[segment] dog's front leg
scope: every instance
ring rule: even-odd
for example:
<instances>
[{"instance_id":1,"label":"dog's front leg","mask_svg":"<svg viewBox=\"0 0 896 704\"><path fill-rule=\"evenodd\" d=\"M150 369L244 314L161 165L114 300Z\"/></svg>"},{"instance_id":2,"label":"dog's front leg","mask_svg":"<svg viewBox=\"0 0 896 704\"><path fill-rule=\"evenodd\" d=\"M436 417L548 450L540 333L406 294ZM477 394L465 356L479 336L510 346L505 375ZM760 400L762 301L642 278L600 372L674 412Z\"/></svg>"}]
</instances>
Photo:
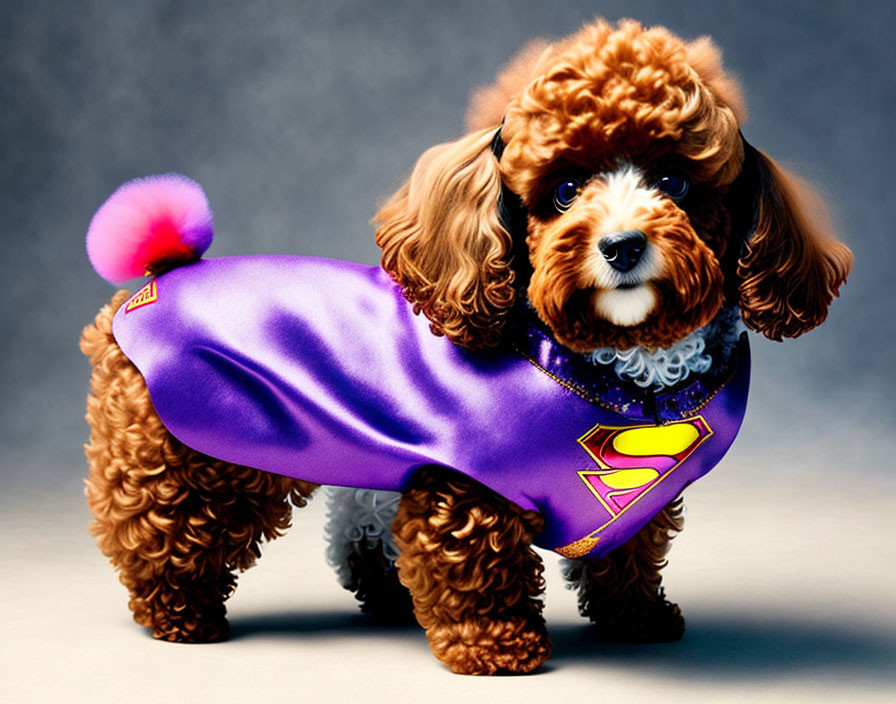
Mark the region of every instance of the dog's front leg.
<instances>
[{"instance_id":1,"label":"dog's front leg","mask_svg":"<svg viewBox=\"0 0 896 704\"><path fill-rule=\"evenodd\" d=\"M542 616L543 564L531 546L532 537L541 529L542 519L536 512L526 512L467 477L435 469L423 470L403 497L392 529L401 554L397 561L400 581L411 591L416 618L425 630L434 654L458 674L484 674L532 671L550 655L550 643Z\"/></svg>"},{"instance_id":2,"label":"dog's front leg","mask_svg":"<svg viewBox=\"0 0 896 704\"><path fill-rule=\"evenodd\" d=\"M678 606L668 601L661 586L661 570L666 564L665 557L672 537L683 528L683 502L679 499L670 503L630 540L606 556L592 561L566 561L564 571L571 588L578 590L580 612L596 624L602 636L614 640L638 642L656 642L678 640L684 632L684 620Z\"/></svg>"}]
</instances>

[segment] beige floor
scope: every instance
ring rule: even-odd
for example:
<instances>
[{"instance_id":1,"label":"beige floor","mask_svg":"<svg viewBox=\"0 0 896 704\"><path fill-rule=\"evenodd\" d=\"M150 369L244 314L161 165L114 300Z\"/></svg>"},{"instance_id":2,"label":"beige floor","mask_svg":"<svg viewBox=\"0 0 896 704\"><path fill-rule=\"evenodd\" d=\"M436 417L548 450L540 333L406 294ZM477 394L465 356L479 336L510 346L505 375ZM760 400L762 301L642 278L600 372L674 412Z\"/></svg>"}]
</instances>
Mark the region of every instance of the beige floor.
<instances>
[{"instance_id":1,"label":"beige floor","mask_svg":"<svg viewBox=\"0 0 896 704\"><path fill-rule=\"evenodd\" d=\"M896 701L896 551L893 546L894 482L869 484L862 495L837 496L819 487L762 486L744 490L738 470L728 465L725 471L688 491L688 527L676 542L665 578L669 595L680 603L688 620L688 633L678 644L627 647L595 642L586 624L576 615L573 594L563 588L555 558L548 555L547 615L556 653L543 671L529 677L472 678L453 676L430 656L423 634L414 628L391 630L372 625L357 613L351 596L337 585L322 556L323 502L319 500L297 515L295 528L287 537L269 546L258 567L245 574L229 606L234 639L221 645L191 646L156 642L130 620L124 591L86 533L89 517L78 496L47 506L28 496L5 497L0 517L2 622L0 628L0 701L7 702L283 702L533 702L552 701L635 702Z\"/></svg>"}]
</instances>

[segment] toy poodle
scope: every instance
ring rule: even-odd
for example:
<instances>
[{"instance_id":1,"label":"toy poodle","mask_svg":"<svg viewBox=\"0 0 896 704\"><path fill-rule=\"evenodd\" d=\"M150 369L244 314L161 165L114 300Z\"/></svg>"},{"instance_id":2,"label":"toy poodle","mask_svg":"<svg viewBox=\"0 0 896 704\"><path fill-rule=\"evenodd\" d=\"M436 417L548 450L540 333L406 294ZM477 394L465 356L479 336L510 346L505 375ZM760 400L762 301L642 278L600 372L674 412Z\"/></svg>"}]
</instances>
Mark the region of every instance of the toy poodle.
<instances>
[{"instance_id":1,"label":"toy poodle","mask_svg":"<svg viewBox=\"0 0 896 704\"><path fill-rule=\"evenodd\" d=\"M467 135L427 150L375 217L382 267L295 256L200 258L212 239L212 216L198 184L174 173L125 183L96 213L88 231L88 254L98 272L116 284L144 274L153 278L134 295L120 290L83 332L81 348L94 365L86 414L91 430L87 487L94 536L128 588L134 619L162 640L199 643L228 637L224 603L236 587L235 573L254 565L262 544L286 530L292 513L321 484L345 487L330 497L331 560L367 610L391 618L413 611L436 657L457 673L530 672L548 659L551 645L542 614L543 568L535 544L565 557L565 575L602 637L639 641L677 640L685 627L679 608L665 598L660 576L671 537L682 528L681 490L711 470L732 443L745 413L750 355L743 326L774 340L797 336L820 324L852 265L851 252L831 236L817 196L743 139L744 100L709 39L684 42L665 29L596 21L560 42L534 41L470 101Z\"/></svg>"}]
</instances>

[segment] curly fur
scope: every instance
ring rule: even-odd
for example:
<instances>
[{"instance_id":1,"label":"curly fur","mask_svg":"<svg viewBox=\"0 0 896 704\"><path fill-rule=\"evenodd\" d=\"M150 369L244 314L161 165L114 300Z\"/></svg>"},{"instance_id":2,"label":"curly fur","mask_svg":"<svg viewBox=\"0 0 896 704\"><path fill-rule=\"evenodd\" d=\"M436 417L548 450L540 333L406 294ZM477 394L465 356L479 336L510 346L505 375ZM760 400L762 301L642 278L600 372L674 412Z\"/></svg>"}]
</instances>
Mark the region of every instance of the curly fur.
<instances>
[{"instance_id":1,"label":"curly fur","mask_svg":"<svg viewBox=\"0 0 896 704\"><path fill-rule=\"evenodd\" d=\"M340 487L328 487L326 491L328 512L324 533L328 541L327 562L334 568L343 587L355 593L363 611L387 622L407 622L413 618L412 605L407 590L399 583L395 563L399 553L391 531L391 527L398 509L400 496L398 492Z\"/></svg>"},{"instance_id":2,"label":"curly fur","mask_svg":"<svg viewBox=\"0 0 896 704\"><path fill-rule=\"evenodd\" d=\"M564 560L563 569L569 588L577 590L580 613L592 621L604 637L614 640L643 642L677 640L684 632L684 620L678 607L666 600L661 584L661 570L668 563L665 559L672 537L683 529L683 501L678 499L665 507L644 529L622 546L607 556L590 562Z\"/></svg>"},{"instance_id":3,"label":"curly fur","mask_svg":"<svg viewBox=\"0 0 896 704\"><path fill-rule=\"evenodd\" d=\"M545 220L530 228L529 245L534 272L528 290L529 300L560 342L576 352L589 352L599 347L628 348L638 346L653 348L666 347L709 322L719 310L723 301L723 277L716 256L695 232L685 212L666 199L655 198L627 218L623 228L607 228L603 223L607 218L607 199L603 196L610 179L597 179L586 185L570 210L561 217ZM656 299L662 302L639 324L631 326L615 325L601 314L595 304L595 298L608 290L582 268L595 246L591 232L612 232L618 229L639 230L648 234L649 247L654 247L662 264L662 274L646 284L656 290Z\"/></svg>"},{"instance_id":4,"label":"curly fur","mask_svg":"<svg viewBox=\"0 0 896 704\"><path fill-rule=\"evenodd\" d=\"M737 83L723 69L719 52L706 37L687 44L665 30L623 21L616 28L599 20L563 41L532 43L489 85L476 92L468 112L469 134L424 152L408 180L381 208L375 218L383 265L436 332L467 348L499 345L517 299L522 296L560 342L577 351L669 348L711 321L725 305L739 307L747 326L773 339L801 334L821 322L852 264L850 251L827 234L807 189L742 140L739 129L746 112ZM218 640L227 635L224 602L235 587L235 572L250 567L260 554L260 542L277 537L289 524L292 504L300 507L315 488L312 484L221 462L182 445L167 433L154 411L141 376L115 345L110 319L127 295L120 291L84 332L81 345L94 367L86 417L90 424L88 501L95 518L91 531L130 591L133 616L158 638L182 641ZM543 521L465 477L431 467L422 469L402 498L392 531L398 548L397 572L436 656L457 673L531 672L549 657L550 643L541 614L542 563L530 546ZM623 547L596 561L570 563L566 575L579 592L580 608L609 637L630 640L666 640L679 637L685 624L677 607L665 600L660 574L671 535L681 529L681 504L672 503ZM405 601L383 540L339 553L345 583L375 612ZM595 247L603 235L614 231L641 230L647 242L646 265L631 272L637 281L595 275ZM615 323L604 309L605 296L636 286L651 294L645 319ZM682 165L694 187L679 203L654 188L664 162ZM563 213L551 207L552 188L571 172L581 179L578 197ZM514 242L498 208L507 194L522 203L525 233ZM613 184L622 169L634 196L622 211ZM491 148L500 125L504 149L499 159Z\"/></svg>"},{"instance_id":5,"label":"curly fur","mask_svg":"<svg viewBox=\"0 0 896 704\"><path fill-rule=\"evenodd\" d=\"M544 662L550 654L550 644L541 614L542 604L538 596L544 587L542 562L529 544L544 523L539 513L523 511L470 479L434 470L421 470L413 486L403 495L395 523L395 537L401 554L397 562L401 581L411 593L418 622L425 630L434 654L455 672L467 674L491 674L501 671L528 672Z\"/></svg>"},{"instance_id":6,"label":"curly fur","mask_svg":"<svg viewBox=\"0 0 896 704\"><path fill-rule=\"evenodd\" d=\"M742 154L737 118L732 109L715 95L688 61L688 49L682 41L662 28L643 29L637 22L623 21L616 29L603 21L590 25L557 46L551 56L542 60L538 78L530 82L507 104L503 132L506 145L501 171L509 186L531 207L538 195L545 164L557 165L560 161L592 168L596 164L610 165L621 156L635 161L653 158L671 149L694 163L700 179L720 186L733 181L740 169ZM735 84L729 78L728 89L736 94Z\"/></svg>"},{"instance_id":7,"label":"curly fur","mask_svg":"<svg viewBox=\"0 0 896 704\"><path fill-rule=\"evenodd\" d=\"M489 346L498 343L503 318L514 300L513 288L514 274L508 263L512 243L498 216L498 201L501 191L501 183L491 151L492 130L474 133L456 142L433 147L421 156L408 182L381 208L374 220L380 224L375 240L382 249L382 266L402 286L407 299L431 320L433 333L445 335L454 342L469 347Z\"/></svg>"},{"instance_id":8,"label":"curly fur","mask_svg":"<svg viewBox=\"0 0 896 704\"><path fill-rule=\"evenodd\" d=\"M87 419L93 431L85 449L91 470L86 481L88 502L95 519L90 528L99 546L120 573L120 580L130 592L130 607L137 623L151 628L155 638L172 641L199 642L220 640L228 636L224 602L237 586L234 571L249 569L260 555L260 541L276 539L290 525L291 503L301 507L316 485L213 459L186 447L170 435L156 415L142 377L117 346L111 332L112 316L130 294L120 290L82 333L81 350L90 357L93 368L87 405Z\"/></svg>"},{"instance_id":9,"label":"curly fur","mask_svg":"<svg viewBox=\"0 0 896 704\"><path fill-rule=\"evenodd\" d=\"M327 501L327 521L324 532L328 540L327 561L336 571L344 587L352 580L347 565L351 555L363 549L380 545L385 558L392 563L399 556L391 532L391 526L397 512L400 496L398 492L340 487L328 487L326 491Z\"/></svg>"},{"instance_id":10,"label":"curly fur","mask_svg":"<svg viewBox=\"0 0 896 704\"><path fill-rule=\"evenodd\" d=\"M467 119L474 131L456 142L433 148L421 157L408 182L377 213L377 241L383 248L383 264L433 326L459 344L474 347L497 344L514 296L513 246L496 214L501 182L520 198L528 213L528 249L533 272L527 290L529 301L563 344L580 353L600 348L667 347L709 322L722 307L726 292L724 264L732 225L726 193L745 165L745 148L738 128L747 114L737 82L723 71L720 53L706 37L687 44L662 28L647 28L628 20L615 28L601 20L553 46L537 40L510 63L493 84L474 93ZM756 194L758 215L753 236L737 266L738 298L747 326L773 339L800 334L819 324L852 265L851 253L818 226L812 191L757 151L761 178ZM607 179L599 176L617 169L620 159L646 166L668 158L685 163L690 174L703 187L703 196L683 209L663 197L631 215L622 229L643 230L661 258L663 273L647 283L660 304L637 326L619 326L605 319L595 302L605 291L581 266L608 216ZM560 218L543 205L559 175L570 172L591 174L572 208ZM503 156L497 161L488 149L494 131L502 121Z\"/></svg>"},{"instance_id":11,"label":"curly fur","mask_svg":"<svg viewBox=\"0 0 896 704\"><path fill-rule=\"evenodd\" d=\"M635 347L624 350L612 348L602 348L589 353L586 357L596 364L612 365L614 373L620 378L629 379L642 388L662 389L671 387L686 379L692 374L707 373L714 364L721 365L727 364L735 348L742 326L738 313L733 309L723 309L711 323L667 348L652 350L642 347ZM707 341L713 342L717 348L714 355L707 350Z\"/></svg>"},{"instance_id":12,"label":"curly fur","mask_svg":"<svg viewBox=\"0 0 896 704\"><path fill-rule=\"evenodd\" d=\"M746 325L773 340L797 336L821 324L826 318L829 305L845 281L853 262L852 253L829 234L831 227L827 211L821 198L795 176L784 171L761 152L755 150L760 174L759 209L755 231L738 266L739 288L739 302Z\"/></svg>"}]
</instances>

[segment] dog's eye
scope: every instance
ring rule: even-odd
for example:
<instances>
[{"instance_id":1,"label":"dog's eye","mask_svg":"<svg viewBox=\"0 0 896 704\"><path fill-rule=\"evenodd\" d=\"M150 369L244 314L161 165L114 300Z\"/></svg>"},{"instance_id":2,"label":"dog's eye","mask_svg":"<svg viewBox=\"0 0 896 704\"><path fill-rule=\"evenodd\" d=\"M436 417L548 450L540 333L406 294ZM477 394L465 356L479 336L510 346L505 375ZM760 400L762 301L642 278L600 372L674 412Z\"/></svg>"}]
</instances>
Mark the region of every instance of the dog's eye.
<instances>
[{"instance_id":1,"label":"dog's eye","mask_svg":"<svg viewBox=\"0 0 896 704\"><path fill-rule=\"evenodd\" d=\"M688 180L684 176L676 174L669 174L661 177L657 180L656 187L668 195L673 201L678 202L684 199L687 194L690 185Z\"/></svg>"},{"instance_id":2,"label":"dog's eye","mask_svg":"<svg viewBox=\"0 0 896 704\"><path fill-rule=\"evenodd\" d=\"M568 210L572 203L578 195L580 187L580 182L576 179L568 179L559 183L554 190L553 204L556 209L561 212Z\"/></svg>"}]
</instances>

